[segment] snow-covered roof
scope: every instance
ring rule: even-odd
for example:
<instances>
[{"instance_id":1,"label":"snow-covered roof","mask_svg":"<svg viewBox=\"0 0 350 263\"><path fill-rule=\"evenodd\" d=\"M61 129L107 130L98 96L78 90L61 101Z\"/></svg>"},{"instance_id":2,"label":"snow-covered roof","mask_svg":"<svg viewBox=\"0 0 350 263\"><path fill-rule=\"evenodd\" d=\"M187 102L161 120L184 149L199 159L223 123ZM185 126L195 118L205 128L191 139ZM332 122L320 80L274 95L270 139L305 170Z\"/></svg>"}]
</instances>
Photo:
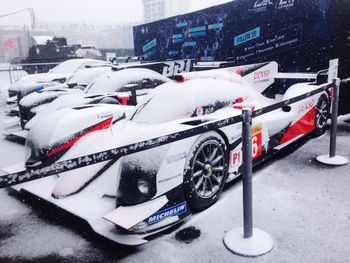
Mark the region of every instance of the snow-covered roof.
<instances>
[{"instance_id":1,"label":"snow-covered roof","mask_svg":"<svg viewBox=\"0 0 350 263\"><path fill-rule=\"evenodd\" d=\"M104 74L99 77L85 89L85 92L91 94L95 93L114 92L121 88L126 84L131 82L135 83L144 79L154 79L159 80L163 82L171 82L171 80L156 72L152 70L141 68L132 68L128 69L125 69L117 71L111 71Z\"/></svg>"},{"instance_id":2,"label":"snow-covered roof","mask_svg":"<svg viewBox=\"0 0 350 263\"><path fill-rule=\"evenodd\" d=\"M67 60L61 63L49 71L51 73L73 73L80 68L84 67L88 65L92 66L96 65L100 65L107 64L105 61L92 59L70 59L72 60Z\"/></svg>"},{"instance_id":3,"label":"snow-covered roof","mask_svg":"<svg viewBox=\"0 0 350 263\"><path fill-rule=\"evenodd\" d=\"M32 36L33 40L34 40L36 45L46 45L46 44L48 40L51 41L53 40L53 36Z\"/></svg>"}]
</instances>

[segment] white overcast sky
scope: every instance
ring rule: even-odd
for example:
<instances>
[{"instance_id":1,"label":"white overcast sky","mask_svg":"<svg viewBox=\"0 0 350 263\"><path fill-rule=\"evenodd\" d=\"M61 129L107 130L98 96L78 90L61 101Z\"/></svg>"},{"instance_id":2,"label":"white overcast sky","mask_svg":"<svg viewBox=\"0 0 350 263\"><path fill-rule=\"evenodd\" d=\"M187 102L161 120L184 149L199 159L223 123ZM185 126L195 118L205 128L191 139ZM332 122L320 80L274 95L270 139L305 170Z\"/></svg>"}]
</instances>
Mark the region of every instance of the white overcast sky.
<instances>
[{"instance_id":1,"label":"white overcast sky","mask_svg":"<svg viewBox=\"0 0 350 263\"><path fill-rule=\"evenodd\" d=\"M35 16L39 22L81 23L84 22L94 24L111 24L111 25L128 23L131 22L142 21L143 17L142 0L0 0L0 16L12 12L25 8L34 8ZM0 25L18 25L16 26L30 25L29 15L26 11L9 17L0 17ZM190 11L201 9L210 6L230 1L231 0L188 0L190 3Z\"/></svg>"}]
</instances>

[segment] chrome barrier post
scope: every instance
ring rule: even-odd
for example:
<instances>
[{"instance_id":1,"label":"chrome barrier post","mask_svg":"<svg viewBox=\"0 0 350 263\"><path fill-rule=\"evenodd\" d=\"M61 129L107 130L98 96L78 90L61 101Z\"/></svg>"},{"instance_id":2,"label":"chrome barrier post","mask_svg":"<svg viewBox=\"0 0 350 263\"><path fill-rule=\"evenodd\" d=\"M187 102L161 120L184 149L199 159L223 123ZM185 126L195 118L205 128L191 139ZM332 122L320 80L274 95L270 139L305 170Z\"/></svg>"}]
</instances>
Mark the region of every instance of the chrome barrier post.
<instances>
[{"instance_id":1,"label":"chrome barrier post","mask_svg":"<svg viewBox=\"0 0 350 263\"><path fill-rule=\"evenodd\" d=\"M235 228L226 233L224 239L224 243L227 248L234 253L242 256L253 257L264 255L273 249L273 241L269 234L259 229L253 227L252 189L252 112L251 107L248 108L244 108L242 112L242 140L243 162L244 171L243 172L243 222L244 228Z\"/></svg>"},{"instance_id":2,"label":"chrome barrier post","mask_svg":"<svg viewBox=\"0 0 350 263\"><path fill-rule=\"evenodd\" d=\"M341 79L337 78L333 80L333 82L334 86L333 91L332 112L331 117L330 140L329 155L321 155L316 157L316 160L324 164L336 166L348 164L349 160L345 157L337 155L336 154L336 148L337 126L338 106L339 98L339 94L340 80Z\"/></svg>"},{"instance_id":3,"label":"chrome barrier post","mask_svg":"<svg viewBox=\"0 0 350 263\"><path fill-rule=\"evenodd\" d=\"M252 126L251 109L243 109L242 132L242 140L243 162L243 208L244 234L244 238L250 238L253 234L253 224L252 193L252 130L251 126Z\"/></svg>"}]
</instances>

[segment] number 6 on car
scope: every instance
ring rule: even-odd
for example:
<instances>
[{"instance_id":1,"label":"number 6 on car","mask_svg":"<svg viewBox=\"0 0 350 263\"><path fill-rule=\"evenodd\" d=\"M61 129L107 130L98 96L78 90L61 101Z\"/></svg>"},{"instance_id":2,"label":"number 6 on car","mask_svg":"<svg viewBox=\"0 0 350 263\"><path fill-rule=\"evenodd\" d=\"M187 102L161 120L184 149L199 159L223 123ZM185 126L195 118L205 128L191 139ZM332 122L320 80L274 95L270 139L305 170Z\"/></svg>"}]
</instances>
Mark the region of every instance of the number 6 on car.
<instances>
[{"instance_id":1,"label":"number 6 on car","mask_svg":"<svg viewBox=\"0 0 350 263\"><path fill-rule=\"evenodd\" d=\"M257 158L262 155L262 147L263 143L262 130L262 125L259 124L252 127L252 156L253 160ZM242 164L243 160L243 157L241 148L240 148L230 152L230 168L238 167Z\"/></svg>"}]
</instances>

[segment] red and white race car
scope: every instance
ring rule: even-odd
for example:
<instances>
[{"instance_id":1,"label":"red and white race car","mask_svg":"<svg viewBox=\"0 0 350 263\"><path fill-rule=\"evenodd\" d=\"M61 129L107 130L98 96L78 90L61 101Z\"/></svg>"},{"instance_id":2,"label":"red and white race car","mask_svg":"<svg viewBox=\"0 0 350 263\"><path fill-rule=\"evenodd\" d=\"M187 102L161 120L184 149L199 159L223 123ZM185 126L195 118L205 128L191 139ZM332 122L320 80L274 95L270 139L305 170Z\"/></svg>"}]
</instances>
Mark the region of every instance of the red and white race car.
<instances>
[{"instance_id":1,"label":"red and white race car","mask_svg":"<svg viewBox=\"0 0 350 263\"><path fill-rule=\"evenodd\" d=\"M206 209L218 200L225 183L240 175L242 166L241 135L241 121L215 130L187 138L183 138L165 145L125 156L118 160L110 160L35 181L16 186L16 189L25 191L48 201L86 220L96 232L119 243L134 245L145 243L145 237L181 221L195 211ZM176 78L183 83L165 83L152 90L143 101L134 108L116 105L83 105L62 109L38 119L29 132L26 147L26 167L30 168L47 166L57 161L62 161L135 143L157 137L161 140L167 140L169 134L179 133L198 126L240 115L242 107L248 105L258 110L268 106L329 85L329 83L308 82L291 85L279 99L271 98L261 95L281 76L277 71L277 62L208 71L181 74ZM319 135L325 132L327 119L329 114L332 94L331 87L290 105L253 118L252 128L253 148L253 164L257 164L279 150L303 136L310 134Z\"/></svg>"}]
</instances>

